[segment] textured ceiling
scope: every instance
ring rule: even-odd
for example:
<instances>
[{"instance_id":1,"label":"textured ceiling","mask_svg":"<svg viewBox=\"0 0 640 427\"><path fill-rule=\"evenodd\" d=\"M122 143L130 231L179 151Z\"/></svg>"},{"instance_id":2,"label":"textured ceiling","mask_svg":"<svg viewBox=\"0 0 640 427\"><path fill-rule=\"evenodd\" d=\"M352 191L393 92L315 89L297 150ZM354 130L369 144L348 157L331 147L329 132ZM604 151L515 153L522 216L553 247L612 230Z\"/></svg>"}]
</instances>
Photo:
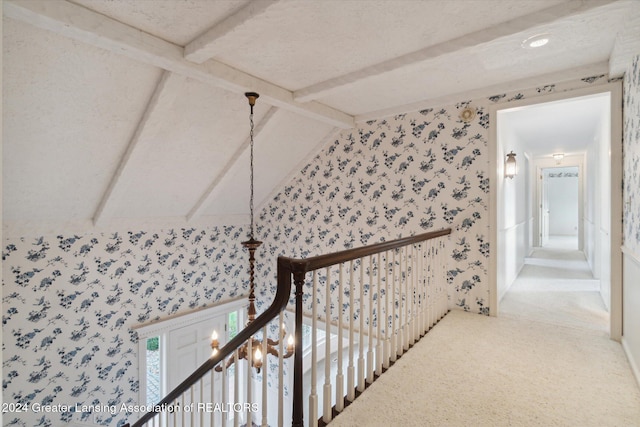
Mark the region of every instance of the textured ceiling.
<instances>
[{"instance_id":1,"label":"textured ceiling","mask_svg":"<svg viewBox=\"0 0 640 427\"><path fill-rule=\"evenodd\" d=\"M4 224L83 224L110 225L122 221L166 221L217 222L246 221L248 213L248 105L242 93L255 90L261 95L256 106L256 206L270 197L327 140L362 121L415 109L495 94L496 88L521 88L582 77L586 69L618 76L629 55L640 52L640 39L636 25L640 19L640 2L633 0L473 0L241 1L177 0L155 1L123 0L7 0L3 2L3 175ZM538 50L521 48L522 40L538 33L551 33L551 43Z\"/></svg>"}]
</instances>

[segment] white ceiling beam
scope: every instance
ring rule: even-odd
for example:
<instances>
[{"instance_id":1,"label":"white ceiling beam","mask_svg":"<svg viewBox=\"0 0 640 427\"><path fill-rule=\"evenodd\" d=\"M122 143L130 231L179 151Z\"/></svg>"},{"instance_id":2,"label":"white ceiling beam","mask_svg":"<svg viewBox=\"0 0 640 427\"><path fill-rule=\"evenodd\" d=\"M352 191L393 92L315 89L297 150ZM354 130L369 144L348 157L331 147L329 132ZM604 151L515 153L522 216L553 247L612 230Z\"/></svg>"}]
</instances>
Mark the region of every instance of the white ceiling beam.
<instances>
[{"instance_id":1,"label":"white ceiling beam","mask_svg":"<svg viewBox=\"0 0 640 427\"><path fill-rule=\"evenodd\" d=\"M125 182L127 171L136 150L145 133L149 128L149 123L151 118L157 109L158 104L162 101L167 101L165 98L167 93L166 89L168 80L171 76L170 72L164 71L159 80L132 137L122 158L102 198L94 215L93 219L94 225L102 225L107 220L112 218L123 189L123 182Z\"/></svg>"},{"instance_id":2,"label":"white ceiling beam","mask_svg":"<svg viewBox=\"0 0 640 427\"><path fill-rule=\"evenodd\" d=\"M609 76L612 78L622 77L632 62L634 57L640 54L640 39L637 35L640 27L640 13L626 15L624 21L623 26L616 36L613 49L609 61Z\"/></svg>"},{"instance_id":3,"label":"white ceiling beam","mask_svg":"<svg viewBox=\"0 0 640 427\"><path fill-rule=\"evenodd\" d=\"M199 216L200 216L205 209L213 200L215 191L220 183L234 167L250 145L250 137L247 137L245 141L239 146L225 166L215 178L187 215L187 220L190 221ZM254 139L258 136L265 127L272 119L278 109L271 107L254 127Z\"/></svg>"},{"instance_id":4,"label":"white ceiling beam","mask_svg":"<svg viewBox=\"0 0 640 427\"><path fill-rule=\"evenodd\" d=\"M618 0L571 0L571 1L533 13L481 30L416 51L358 70L301 89L294 92L294 100L300 102L308 102L348 89L349 85L390 72L442 56L451 54L504 37L515 34L571 16L601 6L612 3Z\"/></svg>"},{"instance_id":5,"label":"white ceiling beam","mask_svg":"<svg viewBox=\"0 0 640 427\"><path fill-rule=\"evenodd\" d=\"M599 75L606 75L608 70L608 64L604 62L593 64L546 74L529 77L508 82L502 82L498 84L485 87L425 100L359 115L355 117L357 123L369 121L420 110L453 104L462 100L479 100L504 93L556 84L577 79ZM480 105L471 105L478 107Z\"/></svg>"},{"instance_id":6,"label":"white ceiling beam","mask_svg":"<svg viewBox=\"0 0 640 427\"><path fill-rule=\"evenodd\" d=\"M235 13L213 27L186 45L184 51L184 57L188 60L200 64L214 57L219 51L222 45L224 37L246 24L251 20L266 12L268 8L278 3L281 0L263 0L261 1L252 1Z\"/></svg>"},{"instance_id":7,"label":"white ceiling beam","mask_svg":"<svg viewBox=\"0 0 640 427\"><path fill-rule=\"evenodd\" d=\"M242 95L247 91L259 92L265 103L341 128L350 128L354 126L353 116L319 103L299 103L294 101L292 92L267 81L255 77L215 60L210 60L203 64L196 64L185 59L183 48L137 29L80 6L64 1L33 0L26 2L3 1L4 15L8 17L114 53L124 55L134 60L151 65Z\"/></svg>"}]
</instances>

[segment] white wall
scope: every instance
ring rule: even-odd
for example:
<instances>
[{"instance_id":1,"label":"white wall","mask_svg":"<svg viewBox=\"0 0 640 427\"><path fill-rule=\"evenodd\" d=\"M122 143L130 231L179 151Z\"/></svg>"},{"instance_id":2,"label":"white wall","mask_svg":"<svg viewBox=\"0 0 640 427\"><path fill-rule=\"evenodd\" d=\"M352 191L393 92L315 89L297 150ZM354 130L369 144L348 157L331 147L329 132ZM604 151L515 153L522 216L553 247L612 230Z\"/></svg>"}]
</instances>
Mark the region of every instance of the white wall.
<instances>
[{"instance_id":1,"label":"white wall","mask_svg":"<svg viewBox=\"0 0 640 427\"><path fill-rule=\"evenodd\" d=\"M602 118L599 133L595 135L593 142L588 146L586 166L585 217L585 245L584 249L587 260L595 278L600 279L600 293L607 309L610 310L611 296L611 174L611 127L610 120ZM611 116L608 108L605 113L607 117Z\"/></svg>"},{"instance_id":2,"label":"white wall","mask_svg":"<svg viewBox=\"0 0 640 427\"><path fill-rule=\"evenodd\" d=\"M518 167L518 174L512 179L504 178L504 170L499 174L503 191L498 190L502 198L500 211L498 217L498 238L500 250L503 255L498 260L498 301L500 301L511 286L524 265L524 261L531 248L531 228L532 224L531 207L531 166L529 158L523 150L517 136L508 122L508 116L501 112L498 115L498 149L502 155L498 158L506 159L506 154L512 151L516 154L516 159Z\"/></svg>"},{"instance_id":3,"label":"white wall","mask_svg":"<svg viewBox=\"0 0 640 427\"><path fill-rule=\"evenodd\" d=\"M597 156L595 152L599 138L596 138L588 147L585 157L584 179L585 191L585 195L583 204L584 208L584 215L583 219L584 227L584 239L585 243L583 249L588 263L593 273L594 277L599 277L599 269L596 263L596 211L597 201L596 194L598 193L599 183L597 178L598 174L598 167Z\"/></svg>"}]
</instances>

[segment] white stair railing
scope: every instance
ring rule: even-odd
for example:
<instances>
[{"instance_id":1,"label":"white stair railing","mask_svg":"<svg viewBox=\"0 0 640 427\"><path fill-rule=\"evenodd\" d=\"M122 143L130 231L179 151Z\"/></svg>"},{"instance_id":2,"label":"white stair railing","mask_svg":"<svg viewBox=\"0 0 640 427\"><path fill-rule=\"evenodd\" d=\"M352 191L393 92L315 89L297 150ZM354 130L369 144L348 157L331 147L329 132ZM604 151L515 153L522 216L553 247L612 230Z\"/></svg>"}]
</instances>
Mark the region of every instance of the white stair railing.
<instances>
[{"instance_id":1,"label":"white stair railing","mask_svg":"<svg viewBox=\"0 0 640 427\"><path fill-rule=\"evenodd\" d=\"M312 294L310 360L303 368L310 380L307 397L308 415L306 424L311 427L327 424L349 404L437 323L448 312L448 299L446 289L445 253L448 232L425 240L335 263L312 270L308 264L306 271L313 271L311 290ZM324 329L325 337L323 343L318 340L318 329ZM317 383L322 382L322 394L318 396ZM338 344L332 347L333 340ZM346 364L346 376L343 370Z\"/></svg>"}]
</instances>

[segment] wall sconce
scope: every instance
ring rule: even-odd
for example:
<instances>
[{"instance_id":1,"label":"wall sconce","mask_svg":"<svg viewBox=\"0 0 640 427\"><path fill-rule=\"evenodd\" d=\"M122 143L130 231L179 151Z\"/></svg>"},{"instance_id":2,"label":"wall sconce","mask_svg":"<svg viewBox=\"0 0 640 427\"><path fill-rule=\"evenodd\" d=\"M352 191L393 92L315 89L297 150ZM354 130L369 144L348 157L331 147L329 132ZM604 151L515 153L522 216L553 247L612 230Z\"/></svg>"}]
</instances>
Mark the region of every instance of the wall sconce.
<instances>
[{"instance_id":1,"label":"wall sconce","mask_svg":"<svg viewBox=\"0 0 640 427\"><path fill-rule=\"evenodd\" d=\"M507 157L505 161L505 177L508 178L512 179L517 173L517 165L515 157L516 157L516 154L512 151L505 157Z\"/></svg>"}]
</instances>

